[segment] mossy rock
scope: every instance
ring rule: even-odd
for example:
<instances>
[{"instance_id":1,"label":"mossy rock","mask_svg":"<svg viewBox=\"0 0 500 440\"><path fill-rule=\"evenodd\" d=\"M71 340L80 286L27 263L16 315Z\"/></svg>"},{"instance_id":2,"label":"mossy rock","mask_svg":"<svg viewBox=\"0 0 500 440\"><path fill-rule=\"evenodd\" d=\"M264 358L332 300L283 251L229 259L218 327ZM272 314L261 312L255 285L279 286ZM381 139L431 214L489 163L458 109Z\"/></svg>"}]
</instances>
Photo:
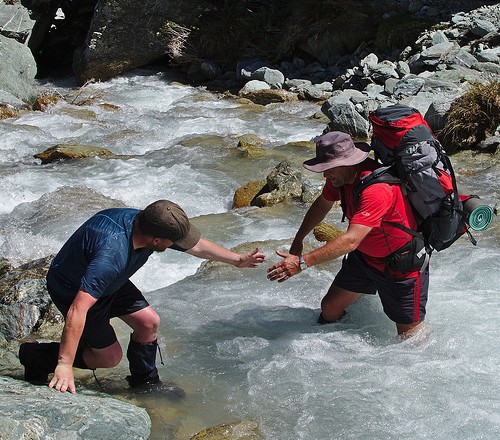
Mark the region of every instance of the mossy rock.
<instances>
[{"instance_id":1,"label":"mossy rock","mask_svg":"<svg viewBox=\"0 0 500 440\"><path fill-rule=\"evenodd\" d=\"M242 95L241 97L244 97L257 104L263 105L267 105L273 103L280 103L298 101L298 95L294 93L286 91L282 89L266 89L264 90L259 90Z\"/></svg>"},{"instance_id":2,"label":"mossy rock","mask_svg":"<svg viewBox=\"0 0 500 440\"><path fill-rule=\"evenodd\" d=\"M316 144L312 141L291 141L293 142L289 142L282 146L285 147L303 149L315 150L316 146Z\"/></svg>"},{"instance_id":3,"label":"mossy rock","mask_svg":"<svg viewBox=\"0 0 500 440\"><path fill-rule=\"evenodd\" d=\"M237 148L258 147L260 147L264 142L261 138L253 134L245 134L243 135L238 137L238 143Z\"/></svg>"},{"instance_id":4,"label":"mossy rock","mask_svg":"<svg viewBox=\"0 0 500 440\"><path fill-rule=\"evenodd\" d=\"M48 109L56 104L60 99L59 97L54 95L49 95L51 96L44 96L36 98L35 102L33 104L33 110L44 112L48 110Z\"/></svg>"},{"instance_id":5,"label":"mossy rock","mask_svg":"<svg viewBox=\"0 0 500 440\"><path fill-rule=\"evenodd\" d=\"M9 272L12 268L10 261L4 258L1 258L0 261L0 277L2 277L5 273Z\"/></svg>"},{"instance_id":6,"label":"mossy rock","mask_svg":"<svg viewBox=\"0 0 500 440\"><path fill-rule=\"evenodd\" d=\"M322 222L314 228L313 233L316 239L321 242L328 242L339 236L345 232L326 222Z\"/></svg>"},{"instance_id":7,"label":"mossy rock","mask_svg":"<svg viewBox=\"0 0 500 440\"><path fill-rule=\"evenodd\" d=\"M190 440L260 440L262 437L258 430L258 426L256 422L248 421L243 421L239 422L235 422L226 424L222 424L214 427L207 428L194 435Z\"/></svg>"},{"instance_id":8,"label":"mossy rock","mask_svg":"<svg viewBox=\"0 0 500 440\"><path fill-rule=\"evenodd\" d=\"M256 157L260 157L264 156L268 153L267 150L261 147L263 145L264 141L256 135L250 134L246 134L238 137L238 144L236 150L239 156L250 158Z\"/></svg>"},{"instance_id":9,"label":"mossy rock","mask_svg":"<svg viewBox=\"0 0 500 440\"><path fill-rule=\"evenodd\" d=\"M98 156L99 157L104 157L113 156L112 152L104 148L93 146L63 145L57 145L52 147L51 147L41 153L34 154L34 157L41 160L43 165L45 164L60 160L73 159L79 159Z\"/></svg>"},{"instance_id":10,"label":"mossy rock","mask_svg":"<svg viewBox=\"0 0 500 440\"><path fill-rule=\"evenodd\" d=\"M0 106L0 120L4 119L13 118L18 118L19 116L19 111L16 109L11 108L7 106Z\"/></svg>"},{"instance_id":11,"label":"mossy rock","mask_svg":"<svg viewBox=\"0 0 500 440\"><path fill-rule=\"evenodd\" d=\"M233 208L237 209L238 208L247 207L251 206L252 201L263 188L267 184L265 179L260 180L252 181L241 187L236 190L233 200Z\"/></svg>"},{"instance_id":12,"label":"mossy rock","mask_svg":"<svg viewBox=\"0 0 500 440\"><path fill-rule=\"evenodd\" d=\"M121 109L122 108L118 106L113 104L107 103L102 103L98 106L106 110L111 111L116 111Z\"/></svg>"},{"instance_id":13,"label":"mossy rock","mask_svg":"<svg viewBox=\"0 0 500 440\"><path fill-rule=\"evenodd\" d=\"M1 260L0 291L0 298L2 298L13 286L26 279L45 279L52 260L54 256L50 254L49 256L28 262L18 267L13 268L8 260L4 259Z\"/></svg>"}]
</instances>

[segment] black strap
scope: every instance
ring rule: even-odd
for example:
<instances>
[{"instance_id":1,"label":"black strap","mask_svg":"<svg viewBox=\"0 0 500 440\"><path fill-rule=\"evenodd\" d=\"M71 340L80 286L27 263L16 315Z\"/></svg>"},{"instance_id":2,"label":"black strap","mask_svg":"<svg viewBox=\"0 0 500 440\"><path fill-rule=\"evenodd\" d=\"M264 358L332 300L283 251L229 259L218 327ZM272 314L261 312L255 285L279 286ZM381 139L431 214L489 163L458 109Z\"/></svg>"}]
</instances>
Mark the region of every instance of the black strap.
<instances>
[{"instance_id":1,"label":"black strap","mask_svg":"<svg viewBox=\"0 0 500 440\"><path fill-rule=\"evenodd\" d=\"M339 188L339 189L341 200L341 206L343 214L342 217L341 222L345 222L347 209L346 203L345 194L343 186Z\"/></svg>"},{"instance_id":2,"label":"black strap","mask_svg":"<svg viewBox=\"0 0 500 440\"><path fill-rule=\"evenodd\" d=\"M376 183L382 183L395 184L402 185L402 180L394 174L394 164L393 165L380 167L376 169L362 178L355 187L353 191L354 195L354 204L357 205L359 201L359 198L362 192L369 186Z\"/></svg>"}]
</instances>

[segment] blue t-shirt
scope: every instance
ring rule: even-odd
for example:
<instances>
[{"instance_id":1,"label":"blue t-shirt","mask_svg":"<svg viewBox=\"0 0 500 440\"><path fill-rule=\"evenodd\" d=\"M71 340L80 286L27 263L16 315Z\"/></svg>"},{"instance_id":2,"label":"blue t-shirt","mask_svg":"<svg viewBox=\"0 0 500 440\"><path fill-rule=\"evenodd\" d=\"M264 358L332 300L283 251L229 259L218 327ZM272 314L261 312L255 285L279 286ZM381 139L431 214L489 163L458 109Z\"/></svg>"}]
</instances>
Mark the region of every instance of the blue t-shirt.
<instances>
[{"instance_id":1,"label":"blue t-shirt","mask_svg":"<svg viewBox=\"0 0 500 440\"><path fill-rule=\"evenodd\" d=\"M144 265L153 251L146 248L134 250L132 240L132 231L135 218L140 211L136 209L126 208L115 208L99 212L86 221L66 242L54 259L47 275L47 282L51 291L69 302L73 300L81 286L85 292L97 299L103 296L110 295L124 285L127 281L138 269Z\"/></svg>"}]
</instances>

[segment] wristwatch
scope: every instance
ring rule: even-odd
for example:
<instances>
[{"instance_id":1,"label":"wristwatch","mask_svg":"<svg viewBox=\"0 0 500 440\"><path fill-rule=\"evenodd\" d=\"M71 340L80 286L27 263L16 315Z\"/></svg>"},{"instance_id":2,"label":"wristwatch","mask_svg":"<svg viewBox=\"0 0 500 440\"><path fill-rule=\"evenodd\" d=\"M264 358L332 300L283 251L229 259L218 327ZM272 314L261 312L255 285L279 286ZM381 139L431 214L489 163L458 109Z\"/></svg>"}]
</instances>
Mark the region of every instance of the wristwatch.
<instances>
[{"instance_id":1,"label":"wristwatch","mask_svg":"<svg viewBox=\"0 0 500 440\"><path fill-rule=\"evenodd\" d=\"M307 265L305 261L304 260L302 255L300 255L299 258L299 266L301 270L303 270L307 269L308 266Z\"/></svg>"}]
</instances>

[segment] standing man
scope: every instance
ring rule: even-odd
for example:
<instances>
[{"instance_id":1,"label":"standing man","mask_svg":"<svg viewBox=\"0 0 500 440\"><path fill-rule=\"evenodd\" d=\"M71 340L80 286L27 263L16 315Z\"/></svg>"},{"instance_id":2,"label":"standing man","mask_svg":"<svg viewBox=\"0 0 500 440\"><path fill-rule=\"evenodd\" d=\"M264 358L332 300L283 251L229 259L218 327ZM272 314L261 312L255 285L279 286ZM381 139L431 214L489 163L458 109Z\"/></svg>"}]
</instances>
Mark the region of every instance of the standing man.
<instances>
[{"instance_id":1,"label":"standing man","mask_svg":"<svg viewBox=\"0 0 500 440\"><path fill-rule=\"evenodd\" d=\"M398 334L410 336L424 319L429 277L428 266L428 256L423 245L408 230L416 230L417 224L410 204L398 184L375 183L365 188L359 196L355 198L355 189L360 179L378 167L377 163L368 157L369 145L362 143L354 143L348 134L340 132L330 132L316 138L316 157L304 162L304 167L314 172L322 172L326 180L322 193L313 203L307 212L290 248L289 254L276 251L284 259L268 269L268 278L273 281L282 282L311 266L344 256L342 266L321 303L321 313L317 321L322 324L332 322L342 317L346 308L364 294L374 294L378 291L385 313L396 325ZM303 239L323 220L335 201L340 201L349 223L347 231L324 245L303 255Z\"/></svg>"},{"instance_id":2,"label":"standing man","mask_svg":"<svg viewBox=\"0 0 500 440\"><path fill-rule=\"evenodd\" d=\"M127 351L130 373L127 377L130 387L160 383L156 366L157 336L160 319L139 290L129 279L148 259L153 252L162 252L169 248L188 253L200 258L217 260L241 268L254 267L266 260L265 256L256 249L249 253L238 254L200 237L200 231L192 224L180 206L168 200L159 200L147 206L143 211L129 208L109 209L97 213L84 223L67 241L54 259L47 275L47 285L50 297L66 319L60 343L25 343L20 346L19 357L25 369L25 379L33 383L47 383L49 373L55 373L48 386L59 391L75 393L73 367L91 369L116 367L122 358L122 350L110 321L111 317L118 317L133 329Z\"/></svg>"}]
</instances>

